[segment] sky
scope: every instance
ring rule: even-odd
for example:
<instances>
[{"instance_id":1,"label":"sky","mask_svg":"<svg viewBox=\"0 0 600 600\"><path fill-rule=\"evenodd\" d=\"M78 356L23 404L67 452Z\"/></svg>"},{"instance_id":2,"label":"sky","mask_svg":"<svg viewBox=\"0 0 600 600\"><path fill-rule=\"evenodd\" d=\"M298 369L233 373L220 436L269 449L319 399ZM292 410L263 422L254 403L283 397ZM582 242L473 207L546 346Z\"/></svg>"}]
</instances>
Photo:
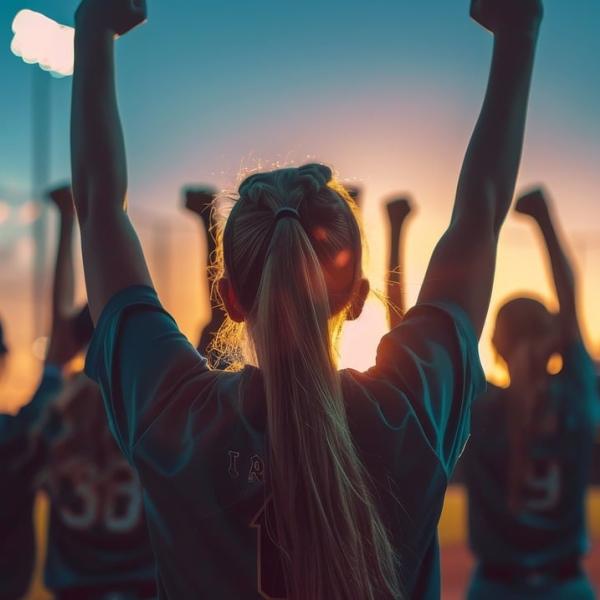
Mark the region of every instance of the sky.
<instances>
[{"instance_id":1,"label":"sky","mask_svg":"<svg viewBox=\"0 0 600 600\"><path fill-rule=\"evenodd\" d=\"M224 1L190 2L149 0L150 22L117 42L119 97L128 150L131 212L140 231L162 297L188 335L194 336L206 315L195 226L179 208L181 186L202 181L223 188L234 187L242 170L317 160L332 165L343 180L362 183L365 193L364 218L369 247L368 273L375 288L381 289L384 276L386 230L382 212L383 199L396 192L410 192L418 209L407 231L406 270L409 303L415 300L432 247L448 222L461 161L483 97L491 52L491 36L468 18L468 0L338 2ZM590 349L600 356L600 207L600 69L600 4L595 0L545 0L546 16L540 40L519 189L544 181L549 190L579 272L581 315ZM39 11L62 23L72 25L75 0L1 0L0 7L0 201L15 208L0 226L0 312L16 352L10 373L12 386L1 385L0 404L15 405L31 386L32 341L39 333L32 330L30 222L35 218L31 200L31 93L34 68L9 53L12 19L23 7ZM506 296L523 291L538 293L552 305L553 296L538 238L530 224L511 216L503 233L491 316ZM70 78L51 80L51 184L69 179L68 129ZM343 339L343 364L367 367L385 325L382 307L374 302ZM489 373L496 369L489 339L491 319L482 339L482 359Z\"/></svg>"}]
</instances>

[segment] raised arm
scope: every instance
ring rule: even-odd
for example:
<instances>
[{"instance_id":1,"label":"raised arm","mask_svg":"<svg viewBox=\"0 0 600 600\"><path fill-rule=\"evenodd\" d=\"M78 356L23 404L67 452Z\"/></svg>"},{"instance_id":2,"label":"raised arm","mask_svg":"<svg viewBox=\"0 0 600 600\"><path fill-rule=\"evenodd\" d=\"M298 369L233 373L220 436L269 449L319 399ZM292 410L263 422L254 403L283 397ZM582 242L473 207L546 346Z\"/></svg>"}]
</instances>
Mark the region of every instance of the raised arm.
<instances>
[{"instance_id":1,"label":"raised arm","mask_svg":"<svg viewBox=\"0 0 600 600\"><path fill-rule=\"evenodd\" d=\"M482 110L467 150L459 180L455 203L450 225L434 250L419 297L418 302L452 301L461 306L470 317L477 333L481 333L489 306L494 276L499 231L510 207L520 162L537 39L543 12L542 0L473 0L471 10L472 17L494 34L494 49L489 82Z\"/></svg>"},{"instance_id":2,"label":"raised arm","mask_svg":"<svg viewBox=\"0 0 600 600\"><path fill-rule=\"evenodd\" d=\"M116 34L122 34L145 18L145 6L142 0L83 0L76 14L75 55L71 117L71 154L74 197L81 229L83 258L88 299L92 318L96 323L103 308L116 292L133 285L152 285L140 243L125 211L126 207L127 174L124 141L118 111L114 72L114 39Z\"/></svg>"},{"instance_id":3,"label":"raised arm","mask_svg":"<svg viewBox=\"0 0 600 600\"><path fill-rule=\"evenodd\" d=\"M206 262L203 266L201 276L207 279L208 284L211 315L209 323L204 326L197 348L200 353L207 358L210 345L214 336L224 322L226 315L220 305L214 289L214 275L212 267L216 246L216 242L214 234L215 226L214 200L216 196L216 189L207 186L205 187L189 187L184 190L185 208L198 217L202 225L206 238Z\"/></svg>"},{"instance_id":4,"label":"raised arm","mask_svg":"<svg viewBox=\"0 0 600 600\"><path fill-rule=\"evenodd\" d=\"M388 202L386 205L390 234L387 289L388 305L387 309L389 327L393 328L400 324L406 310L404 276L404 267L402 237L406 220L412 209L410 201L406 198L398 198Z\"/></svg>"},{"instance_id":5,"label":"raised arm","mask_svg":"<svg viewBox=\"0 0 600 600\"><path fill-rule=\"evenodd\" d=\"M70 325L74 315L74 286L73 232L75 215L72 196L70 187L64 186L50 191L48 196L57 208L58 218L58 240L55 263L52 293L51 330L46 358L46 363L61 367L72 358L76 351Z\"/></svg>"},{"instance_id":6,"label":"raised arm","mask_svg":"<svg viewBox=\"0 0 600 600\"><path fill-rule=\"evenodd\" d=\"M578 339L581 335L577 317L576 294L576 286L574 273L569 259L562 244L554 222L549 201L543 189L538 188L520 197L516 204L515 210L521 214L531 217L538 226L544 240L547 251L560 310L559 315L563 330L563 334L568 338Z\"/></svg>"},{"instance_id":7,"label":"raised arm","mask_svg":"<svg viewBox=\"0 0 600 600\"><path fill-rule=\"evenodd\" d=\"M358 209L361 210L363 206L363 191L361 187L357 185L353 184L349 184L344 186L346 190L355 203Z\"/></svg>"}]
</instances>

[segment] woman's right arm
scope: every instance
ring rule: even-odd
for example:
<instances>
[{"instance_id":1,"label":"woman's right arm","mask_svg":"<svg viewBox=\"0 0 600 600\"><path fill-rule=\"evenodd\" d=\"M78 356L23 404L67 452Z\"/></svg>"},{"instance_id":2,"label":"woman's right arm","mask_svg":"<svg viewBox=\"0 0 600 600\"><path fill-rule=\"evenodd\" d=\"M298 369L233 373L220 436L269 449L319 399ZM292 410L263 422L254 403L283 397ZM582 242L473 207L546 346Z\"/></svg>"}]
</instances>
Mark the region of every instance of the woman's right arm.
<instances>
[{"instance_id":1,"label":"woman's right arm","mask_svg":"<svg viewBox=\"0 0 600 600\"><path fill-rule=\"evenodd\" d=\"M471 14L481 24L494 33L494 50L489 82L482 110L467 150L459 180L451 223L434 250L417 303L451 302L458 305L466 312L472 322L477 334L481 334L489 306L493 282L499 233L512 201L521 156L529 95L539 28L543 14L542 0L473 0Z\"/></svg>"},{"instance_id":2,"label":"woman's right arm","mask_svg":"<svg viewBox=\"0 0 600 600\"><path fill-rule=\"evenodd\" d=\"M81 240L87 295L91 314L95 324L110 299L118 292L135 285L153 286L139 239L126 213L127 171L125 148L117 101L114 58L114 36L144 17L144 2L131 3L126 0L82 0L76 14L75 53L71 111L71 154L73 194L81 231Z\"/></svg>"}]
</instances>

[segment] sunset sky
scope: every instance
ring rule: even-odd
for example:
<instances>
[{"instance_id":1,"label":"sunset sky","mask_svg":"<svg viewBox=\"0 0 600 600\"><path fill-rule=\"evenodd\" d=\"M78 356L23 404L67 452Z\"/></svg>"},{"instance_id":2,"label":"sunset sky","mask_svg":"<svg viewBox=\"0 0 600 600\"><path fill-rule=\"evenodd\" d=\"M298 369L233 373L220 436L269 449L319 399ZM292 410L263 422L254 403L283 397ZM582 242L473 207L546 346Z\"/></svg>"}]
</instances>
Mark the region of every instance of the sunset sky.
<instances>
[{"instance_id":1,"label":"sunset sky","mask_svg":"<svg viewBox=\"0 0 600 600\"><path fill-rule=\"evenodd\" d=\"M195 224L179 210L179 189L186 183L207 182L222 188L234 187L241 170L318 160L334 166L342 180L362 183L366 194L364 217L369 246L368 270L374 288L383 288L386 234L381 200L395 192L410 192L419 210L408 229L406 275L409 303L415 300L432 247L448 222L461 161L483 97L491 50L491 36L468 19L468 0L338 2L309 0L293 3L270 0L194 2L149 0L150 23L117 42L120 101L128 151L132 215L141 232L161 296L186 333L195 337L206 310L202 300ZM578 268L581 312L589 348L600 357L600 75L600 4L594 0L546 0L546 16L540 44L519 190L542 180L548 186ZM32 209L26 203L31 197L31 81L34 68L10 54L11 23L18 10L29 7L71 26L75 0L1 0L0 17L0 311L14 352L7 379L0 385L0 408L24 402L39 364L32 357L30 273L32 251L29 233ZM544 256L532 225L511 215L503 235L491 316L505 297L520 291L535 292L553 302ZM52 184L69 178L68 131L70 79L52 80ZM343 340L343 364L368 367L385 324L382 308L374 302ZM487 328L481 341L482 358L489 373L495 369Z\"/></svg>"}]
</instances>

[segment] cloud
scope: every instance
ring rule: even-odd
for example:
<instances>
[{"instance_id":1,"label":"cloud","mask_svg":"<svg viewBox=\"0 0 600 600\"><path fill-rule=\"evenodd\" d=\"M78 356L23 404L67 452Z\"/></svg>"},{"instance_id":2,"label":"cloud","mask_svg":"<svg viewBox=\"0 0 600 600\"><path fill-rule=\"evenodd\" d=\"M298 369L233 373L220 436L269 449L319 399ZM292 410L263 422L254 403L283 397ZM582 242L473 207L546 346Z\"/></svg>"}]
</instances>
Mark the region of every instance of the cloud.
<instances>
[{"instance_id":1,"label":"cloud","mask_svg":"<svg viewBox=\"0 0 600 600\"><path fill-rule=\"evenodd\" d=\"M49 71L53 76L62 77L72 75L74 63L74 29L60 24L40 13L26 9L20 11L13 20L12 28L14 35L11 45L11 51L29 64L38 64L44 70Z\"/></svg>"}]
</instances>

